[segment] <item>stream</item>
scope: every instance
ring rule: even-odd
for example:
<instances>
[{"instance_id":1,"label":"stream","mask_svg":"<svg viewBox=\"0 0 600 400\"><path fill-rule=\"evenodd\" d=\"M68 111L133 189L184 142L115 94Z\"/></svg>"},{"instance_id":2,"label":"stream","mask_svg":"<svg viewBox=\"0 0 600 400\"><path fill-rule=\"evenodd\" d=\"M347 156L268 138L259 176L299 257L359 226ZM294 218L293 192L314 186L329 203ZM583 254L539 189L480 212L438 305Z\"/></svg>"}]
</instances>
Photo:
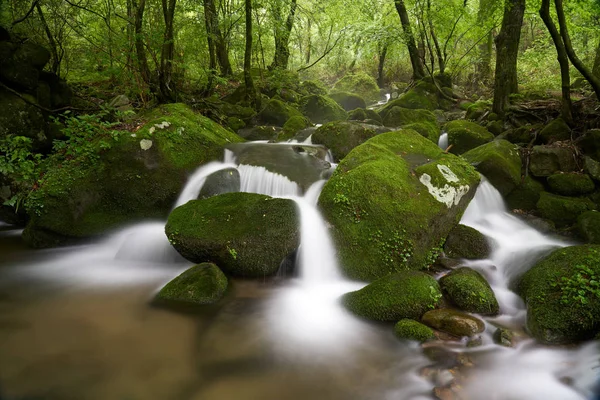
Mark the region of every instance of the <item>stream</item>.
<instances>
[{"instance_id":1,"label":"stream","mask_svg":"<svg viewBox=\"0 0 600 400\"><path fill-rule=\"evenodd\" d=\"M342 277L326 224L315 205L322 188L335 165L319 146L311 145L309 136L303 145L254 143L225 151L224 162L212 162L201 167L190 177L174 207L197 197L210 174L228 168L238 168L242 191L294 199L300 212L301 240L294 276L251 281L231 279L231 293L217 305L205 307L201 312L176 312L152 306L151 299L161 287L192 265L173 250L164 234L164 221L149 221L127 227L92 243L51 250L29 250L20 241L20 230L0 224L0 400L62 399L157 399L192 400L305 399L410 400L433 399L432 390L454 379L444 360L431 361L418 343L397 341L389 325L364 322L350 315L339 304L339 296L367 285ZM466 264L486 275L500 303L501 315L485 319L487 327L479 347L468 348L465 343L429 343L450 357L467 353L473 364L461 371L462 394L465 400L591 400L600 371L600 352L595 342L567 348L550 348L525 338L513 349L494 344L492 334L498 325L520 330L527 314L522 300L509 289L512 282L550 250L570 244L540 233L508 212L499 193L484 179L461 221L488 236L493 249L489 260L470 261ZM308 178L300 184L272 171L272 166L244 163L275 149L294 153L299 174Z\"/></svg>"}]
</instances>

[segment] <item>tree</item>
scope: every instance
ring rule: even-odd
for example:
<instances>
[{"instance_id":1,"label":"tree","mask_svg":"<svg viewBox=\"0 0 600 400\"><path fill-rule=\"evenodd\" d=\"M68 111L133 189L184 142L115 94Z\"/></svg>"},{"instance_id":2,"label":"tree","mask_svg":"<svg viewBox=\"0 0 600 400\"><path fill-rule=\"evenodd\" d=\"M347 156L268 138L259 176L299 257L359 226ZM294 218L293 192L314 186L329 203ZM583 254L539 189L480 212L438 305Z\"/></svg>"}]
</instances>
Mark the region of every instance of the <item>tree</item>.
<instances>
[{"instance_id":1,"label":"tree","mask_svg":"<svg viewBox=\"0 0 600 400\"><path fill-rule=\"evenodd\" d=\"M297 6L297 0L291 0L290 9L284 25L281 24L281 5L279 0L276 0L273 8L275 39L275 51L272 63L269 68L272 69L276 68L287 69L290 54L289 47L289 39L293 27Z\"/></svg>"},{"instance_id":2,"label":"tree","mask_svg":"<svg viewBox=\"0 0 600 400\"><path fill-rule=\"evenodd\" d=\"M245 42L244 65L244 70L245 96L250 105L257 108L257 96L252 77L251 70L252 42L252 0L245 0Z\"/></svg>"},{"instance_id":3,"label":"tree","mask_svg":"<svg viewBox=\"0 0 600 400\"><path fill-rule=\"evenodd\" d=\"M226 42L219 25L219 17L214 0L204 0L204 5L205 23L210 56L211 58L215 58L219 64L221 75L225 76L229 76L233 73L229 57L229 53ZM210 67L214 69L217 65Z\"/></svg>"},{"instance_id":4,"label":"tree","mask_svg":"<svg viewBox=\"0 0 600 400\"><path fill-rule=\"evenodd\" d=\"M164 102L175 101L176 99L176 92L172 78L173 71L174 49L174 32L173 28L176 0L162 0L162 9L165 27L164 28L164 35L161 53L161 58L159 76L159 99Z\"/></svg>"},{"instance_id":5,"label":"tree","mask_svg":"<svg viewBox=\"0 0 600 400\"><path fill-rule=\"evenodd\" d=\"M405 37L405 39L411 62L413 73L413 79L422 79L425 75L423 65L421 61L412 31L409 17L403 0L395 0L395 6L400 18Z\"/></svg>"}]
</instances>

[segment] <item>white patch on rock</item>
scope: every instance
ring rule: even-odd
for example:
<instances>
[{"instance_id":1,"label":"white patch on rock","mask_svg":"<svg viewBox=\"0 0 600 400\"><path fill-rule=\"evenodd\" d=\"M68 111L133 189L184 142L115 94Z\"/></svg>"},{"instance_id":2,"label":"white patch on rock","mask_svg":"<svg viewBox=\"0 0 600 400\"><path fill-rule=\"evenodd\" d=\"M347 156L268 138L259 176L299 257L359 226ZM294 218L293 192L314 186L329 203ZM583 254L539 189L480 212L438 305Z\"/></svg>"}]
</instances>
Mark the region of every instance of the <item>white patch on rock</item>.
<instances>
[{"instance_id":1,"label":"white patch on rock","mask_svg":"<svg viewBox=\"0 0 600 400\"><path fill-rule=\"evenodd\" d=\"M444 187L436 187L431 181L431 177L427 174L422 174L419 180L422 184L427 187L430 194L438 201L445 204L449 209L454 205L458 205L463 196L468 193L469 189L469 185L463 185L458 187L454 187L447 184L444 185Z\"/></svg>"},{"instance_id":2,"label":"white patch on rock","mask_svg":"<svg viewBox=\"0 0 600 400\"><path fill-rule=\"evenodd\" d=\"M154 143L150 140L146 139L142 139L140 142L140 146L142 150L147 150L151 148L153 144Z\"/></svg>"},{"instance_id":3,"label":"white patch on rock","mask_svg":"<svg viewBox=\"0 0 600 400\"><path fill-rule=\"evenodd\" d=\"M134 138L138 136L134 133L130 135L130 136Z\"/></svg>"},{"instance_id":4,"label":"white patch on rock","mask_svg":"<svg viewBox=\"0 0 600 400\"><path fill-rule=\"evenodd\" d=\"M164 129L170 126L170 123L168 121L164 121L159 124L157 124L153 125L157 128L162 129Z\"/></svg>"},{"instance_id":5,"label":"white patch on rock","mask_svg":"<svg viewBox=\"0 0 600 400\"><path fill-rule=\"evenodd\" d=\"M438 164L437 167L440 172L445 179L449 182L459 182L459 179L448 166L442 164Z\"/></svg>"},{"instance_id":6,"label":"white patch on rock","mask_svg":"<svg viewBox=\"0 0 600 400\"><path fill-rule=\"evenodd\" d=\"M150 133L148 134L152 134L154 133L156 128L154 127L156 126L151 126L153 127L150 127L148 132Z\"/></svg>"}]
</instances>

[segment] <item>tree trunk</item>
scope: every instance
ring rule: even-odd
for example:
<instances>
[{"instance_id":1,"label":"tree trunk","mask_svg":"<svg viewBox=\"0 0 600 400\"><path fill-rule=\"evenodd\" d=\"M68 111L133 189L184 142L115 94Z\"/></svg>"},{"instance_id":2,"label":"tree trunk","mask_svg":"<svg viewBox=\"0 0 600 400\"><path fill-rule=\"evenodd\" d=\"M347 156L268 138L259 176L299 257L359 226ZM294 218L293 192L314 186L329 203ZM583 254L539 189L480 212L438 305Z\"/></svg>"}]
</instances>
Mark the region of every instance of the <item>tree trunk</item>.
<instances>
[{"instance_id":1,"label":"tree trunk","mask_svg":"<svg viewBox=\"0 0 600 400\"><path fill-rule=\"evenodd\" d=\"M564 13L562 0L554 0L560 28L560 34L564 43L565 49L571 62L591 85L595 92L596 96L600 101L600 78L594 75L577 56L573 49L573 48L568 31Z\"/></svg>"},{"instance_id":2,"label":"tree trunk","mask_svg":"<svg viewBox=\"0 0 600 400\"><path fill-rule=\"evenodd\" d=\"M214 55L220 67L221 75L226 76L232 75L232 67L229 58L229 54L226 41L220 29L218 12L215 5L214 0L205 0L204 2L205 24L206 22L207 35L213 43Z\"/></svg>"},{"instance_id":3,"label":"tree trunk","mask_svg":"<svg viewBox=\"0 0 600 400\"><path fill-rule=\"evenodd\" d=\"M354 51L354 56L349 66L349 70L352 72L353 72L357 61L361 43L362 41L362 37L359 37L356 42L355 44Z\"/></svg>"},{"instance_id":4,"label":"tree trunk","mask_svg":"<svg viewBox=\"0 0 600 400\"><path fill-rule=\"evenodd\" d=\"M256 93L251 73L252 40L252 0L245 0L245 43L244 66L245 97L251 106L257 108L257 104Z\"/></svg>"},{"instance_id":5,"label":"tree trunk","mask_svg":"<svg viewBox=\"0 0 600 400\"><path fill-rule=\"evenodd\" d=\"M475 72L478 80L485 83L489 82L491 75L491 64L493 45L493 35L491 29L487 36L487 39L479 45L479 58L475 67ZM479 0L479 7L477 19L478 26L483 26L489 18L492 7L489 0Z\"/></svg>"},{"instance_id":6,"label":"tree trunk","mask_svg":"<svg viewBox=\"0 0 600 400\"><path fill-rule=\"evenodd\" d=\"M174 83L172 80L173 67L174 49L174 35L173 24L176 0L162 0L162 8L165 25L165 29L161 51L161 61L159 75L159 80L160 100L163 102L175 101L176 97Z\"/></svg>"},{"instance_id":7,"label":"tree trunk","mask_svg":"<svg viewBox=\"0 0 600 400\"><path fill-rule=\"evenodd\" d=\"M562 96L562 101L561 114L563 118L568 124L572 123L573 109L570 94L570 84L569 61L563 41L550 15L550 0L542 0L541 7L539 13L551 36L557 51L557 58L560 66L561 74Z\"/></svg>"},{"instance_id":8,"label":"tree trunk","mask_svg":"<svg viewBox=\"0 0 600 400\"><path fill-rule=\"evenodd\" d=\"M378 73L377 82L379 87L382 88L384 87L384 65L387 53L388 48L388 44L387 43L383 45L379 54Z\"/></svg>"},{"instance_id":9,"label":"tree trunk","mask_svg":"<svg viewBox=\"0 0 600 400\"><path fill-rule=\"evenodd\" d=\"M35 6L45 31L46 35L48 39L50 49L52 57L51 71L58 75L60 66L60 59L58 55L57 45L53 35L52 34L46 21L45 17L41 8L38 1L37 3L36 1Z\"/></svg>"},{"instance_id":10,"label":"tree trunk","mask_svg":"<svg viewBox=\"0 0 600 400\"><path fill-rule=\"evenodd\" d=\"M152 87L151 82L151 75L147 60L146 51L144 46L143 23L143 19L146 0L139 0L138 4L136 0L131 0L135 11L134 22L134 42L136 51L137 61L139 72L144 83Z\"/></svg>"},{"instance_id":11,"label":"tree trunk","mask_svg":"<svg viewBox=\"0 0 600 400\"><path fill-rule=\"evenodd\" d=\"M395 6L400 18L405 37L407 47L408 47L409 54L413 71L413 79L420 79L425 76L423 67L415 41L410 24L410 20L403 0L395 0Z\"/></svg>"},{"instance_id":12,"label":"tree trunk","mask_svg":"<svg viewBox=\"0 0 600 400\"><path fill-rule=\"evenodd\" d=\"M504 116L505 111L509 104L509 95L518 92L517 71L517 61L521 31L525 8L525 0L506 0L502 24L500 32L496 39L496 67L494 87L494 97L492 110L500 116Z\"/></svg>"},{"instance_id":13,"label":"tree trunk","mask_svg":"<svg viewBox=\"0 0 600 400\"><path fill-rule=\"evenodd\" d=\"M289 49L289 37L290 37L294 22L297 5L297 0L292 0L289 13L284 26L280 26L278 22L279 18L276 19L275 34L275 52L273 61L269 68L272 69L276 68L287 69L290 54ZM281 15L278 9L275 13ZM274 7L278 8L278 4Z\"/></svg>"},{"instance_id":14,"label":"tree trunk","mask_svg":"<svg viewBox=\"0 0 600 400\"><path fill-rule=\"evenodd\" d=\"M596 77L600 78L600 41L599 39L598 45L596 51L594 63L592 72Z\"/></svg>"},{"instance_id":15,"label":"tree trunk","mask_svg":"<svg viewBox=\"0 0 600 400\"><path fill-rule=\"evenodd\" d=\"M311 21L312 20L308 19L307 28L307 33L308 33L306 50L305 57L305 63L308 65L310 63L311 57L312 44L311 35Z\"/></svg>"}]
</instances>

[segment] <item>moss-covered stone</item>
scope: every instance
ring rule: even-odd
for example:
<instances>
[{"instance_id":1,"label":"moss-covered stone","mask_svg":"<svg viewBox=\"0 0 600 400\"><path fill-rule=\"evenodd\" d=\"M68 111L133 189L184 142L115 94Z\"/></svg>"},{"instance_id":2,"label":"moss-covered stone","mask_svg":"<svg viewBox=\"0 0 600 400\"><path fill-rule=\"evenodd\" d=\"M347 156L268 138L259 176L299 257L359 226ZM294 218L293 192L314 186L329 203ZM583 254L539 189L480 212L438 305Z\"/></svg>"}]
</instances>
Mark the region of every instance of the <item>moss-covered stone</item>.
<instances>
[{"instance_id":1,"label":"moss-covered stone","mask_svg":"<svg viewBox=\"0 0 600 400\"><path fill-rule=\"evenodd\" d=\"M300 245L295 203L291 200L271 198L263 195L247 193L228 193L201 200L194 200L176 208L169 216L165 231L170 242L181 255L192 262L215 262L225 273L236 276L260 278L276 273L282 260Z\"/></svg>"},{"instance_id":2,"label":"moss-covered stone","mask_svg":"<svg viewBox=\"0 0 600 400\"><path fill-rule=\"evenodd\" d=\"M551 122L542 129L539 133L538 138L541 142L545 144L552 143L558 141L569 140L571 137L571 130L564 120L559 117Z\"/></svg>"},{"instance_id":3,"label":"moss-covered stone","mask_svg":"<svg viewBox=\"0 0 600 400\"><path fill-rule=\"evenodd\" d=\"M333 92L328 95L339 104L344 110L349 111L354 110L359 108L364 109L366 108L366 103L364 99L360 96L352 93L346 92Z\"/></svg>"},{"instance_id":4,"label":"moss-covered stone","mask_svg":"<svg viewBox=\"0 0 600 400\"><path fill-rule=\"evenodd\" d=\"M587 243L596 244L600 244L600 212L596 211L588 211L583 213L578 217L577 222L577 227L579 232L581 236Z\"/></svg>"},{"instance_id":5,"label":"moss-covered stone","mask_svg":"<svg viewBox=\"0 0 600 400\"><path fill-rule=\"evenodd\" d=\"M505 140L496 140L470 150L461 155L493 184L492 185L504 196L508 195L521 183L521 170L522 164L518 146L511 143Z\"/></svg>"},{"instance_id":6,"label":"moss-covered stone","mask_svg":"<svg viewBox=\"0 0 600 400\"><path fill-rule=\"evenodd\" d=\"M164 286L156 296L156 301L169 305L202 305L213 304L217 302L222 298L226 291L228 284L227 278L223 273L215 264L209 263L203 263L190 268Z\"/></svg>"},{"instance_id":7,"label":"moss-covered stone","mask_svg":"<svg viewBox=\"0 0 600 400\"><path fill-rule=\"evenodd\" d=\"M553 193L568 196L577 196L587 194L592 192L596 189L594 183L588 174L569 173L559 174L561 173L552 175L547 178L547 182L550 190Z\"/></svg>"},{"instance_id":8,"label":"moss-covered stone","mask_svg":"<svg viewBox=\"0 0 600 400\"><path fill-rule=\"evenodd\" d=\"M590 157L585 155L584 160L584 170L591 178L597 182L600 182L600 162L596 161Z\"/></svg>"},{"instance_id":9,"label":"moss-covered stone","mask_svg":"<svg viewBox=\"0 0 600 400\"><path fill-rule=\"evenodd\" d=\"M485 236L475 229L471 227L460 224L451 230L444 245L444 251L447 256L454 258L477 259L484 259L488 257L491 250L488 242Z\"/></svg>"},{"instance_id":10,"label":"moss-covered stone","mask_svg":"<svg viewBox=\"0 0 600 400\"><path fill-rule=\"evenodd\" d=\"M346 294L342 298L343 303L347 309L356 315L365 318L378 321L397 321L404 318L413 319L418 319L427 311L438 307L442 296L440 288L436 280L431 276L421 272L413 271L407 271L386 276L375 281L360 290Z\"/></svg>"},{"instance_id":11,"label":"moss-covered stone","mask_svg":"<svg viewBox=\"0 0 600 400\"><path fill-rule=\"evenodd\" d=\"M497 138L506 140L512 143L524 145L530 143L534 137L536 132L542 128L542 124L528 125L516 128L507 130L503 133L499 134Z\"/></svg>"},{"instance_id":12,"label":"moss-covered stone","mask_svg":"<svg viewBox=\"0 0 600 400\"><path fill-rule=\"evenodd\" d=\"M473 195L479 180L479 174L465 161L451 154L446 154L433 143L412 130L402 130L378 135L352 150L342 161L322 191L319 202L326 218L332 225L332 232L343 268L347 275L355 279L371 280L396 271L411 269L423 269L431 263L438 253L442 242L457 223Z\"/></svg>"},{"instance_id":13,"label":"moss-covered stone","mask_svg":"<svg viewBox=\"0 0 600 400\"><path fill-rule=\"evenodd\" d=\"M547 177L559 171L566 172L571 172L577 170L576 155L573 149L569 147L559 147L547 145L543 145L539 146L534 146L529 159L529 169L532 175L538 177Z\"/></svg>"},{"instance_id":14,"label":"moss-covered stone","mask_svg":"<svg viewBox=\"0 0 600 400\"><path fill-rule=\"evenodd\" d=\"M600 330L600 289L598 285L600 281L600 245L585 245L557 249L524 274L518 286L518 292L523 298L527 305L527 327L530 333L538 340L544 343L555 344L568 344L593 338Z\"/></svg>"},{"instance_id":15,"label":"moss-covered stone","mask_svg":"<svg viewBox=\"0 0 600 400\"><path fill-rule=\"evenodd\" d=\"M444 131L448 133L448 143L453 147L449 150L454 154L461 154L489 142L493 140L494 136L485 128L473 122L461 120L456 120L447 123L444 127Z\"/></svg>"},{"instance_id":16,"label":"moss-covered stone","mask_svg":"<svg viewBox=\"0 0 600 400\"><path fill-rule=\"evenodd\" d=\"M301 87L301 91L306 95L327 95L328 91L324 84L320 81L314 80L307 80L302 82Z\"/></svg>"},{"instance_id":17,"label":"moss-covered stone","mask_svg":"<svg viewBox=\"0 0 600 400\"><path fill-rule=\"evenodd\" d=\"M506 202L511 209L517 209L527 211L532 211L536 209L540 197L540 193L544 190L544 185L540 182L534 179L531 175L527 175L523 180L506 198Z\"/></svg>"},{"instance_id":18,"label":"moss-covered stone","mask_svg":"<svg viewBox=\"0 0 600 400\"><path fill-rule=\"evenodd\" d=\"M596 161L600 162L600 129L591 129L586 132L580 144L580 146L584 154L588 155Z\"/></svg>"},{"instance_id":19,"label":"moss-covered stone","mask_svg":"<svg viewBox=\"0 0 600 400\"><path fill-rule=\"evenodd\" d=\"M367 112L366 114L366 109L362 108L358 108L353 110L348 113L348 120L363 121L367 119L368 119Z\"/></svg>"},{"instance_id":20,"label":"moss-covered stone","mask_svg":"<svg viewBox=\"0 0 600 400\"><path fill-rule=\"evenodd\" d=\"M562 228L574 224L582 213L595 209L595 205L589 198L575 198L556 195L545 192L541 192L537 207L542 217L550 220L555 223L557 228Z\"/></svg>"},{"instance_id":21,"label":"moss-covered stone","mask_svg":"<svg viewBox=\"0 0 600 400\"><path fill-rule=\"evenodd\" d=\"M206 177L205 181L198 195L198 199L202 199L226 193L239 192L241 185L241 179L240 174L237 168L226 168L215 172Z\"/></svg>"},{"instance_id":22,"label":"moss-covered stone","mask_svg":"<svg viewBox=\"0 0 600 400\"><path fill-rule=\"evenodd\" d=\"M341 106L337 104L334 100L326 96L316 95L310 95L301 99L301 109L303 114L309 118L312 122L321 124L333 121L342 120L347 120L347 114Z\"/></svg>"},{"instance_id":23,"label":"moss-covered stone","mask_svg":"<svg viewBox=\"0 0 600 400\"><path fill-rule=\"evenodd\" d=\"M440 279L440 285L443 291L452 302L462 310L468 312L486 315L496 315L499 311L499 305L494 293L486 279L478 272L470 268L463 267L454 270Z\"/></svg>"},{"instance_id":24,"label":"moss-covered stone","mask_svg":"<svg viewBox=\"0 0 600 400\"><path fill-rule=\"evenodd\" d=\"M60 153L50 158L48 170L39 183L39 187L28 198L26 206L31 218L24 236L29 243L44 247L44 237L55 235L60 238L81 238L102 234L121 225L141 219L166 217L190 173L201 164L222 157L223 147L226 143L243 141L240 137L181 104L169 104L157 108L142 116L145 123L134 135L129 132L113 133L109 131L100 132L71 158L66 158Z\"/></svg>"},{"instance_id":25,"label":"moss-covered stone","mask_svg":"<svg viewBox=\"0 0 600 400\"><path fill-rule=\"evenodd\" d=\"M422 316L422 321L423 323L433 328L450 334L458 337L473 336L484 331L485 327L484 322L477 318L470 315L455 310L447 309L430 310Z\"/></svg>"},{"instance_id":26,"label":"moss-covered stone","mask_svg":"<svg viewBox=\"0 0 600 400\"><path fill-rule=\"evenodd\" d=\"M238 135L244 139L250 141L267 140L271 140L275 138L279 135L282 130L280 127L267 125L267 126L260 125L242 129L238 130Z\"/></svg>"},{"instance_id":27,"label":"moss-covered stone","mask_svg":"<svg viewBox=\"0 0 600 400\"><path fill-rule=\"evenodd\" d=\"M427 326L417 321L410 319L403 319L395 324L394 328L394 332L396 336L400 339L412 340L420 342L424 342L435 339L435 335L433 330Z\"/></svg>"},{"instance_id":28,"label":"moss-covered stone","mask_svg":"<svg viewBox=\"0 0 600 400\"><path fill-rule=\"evenodd\" d=\"M385 108L380 111L385 126L396 127L402 127L408 129L414 129L422 135L437 144L439 139L440 131L437 121L437 117L431 111L419 109L409 109L396 106L389 108Z\"/></svg>"},{"instance_id":29,"label":"moss-covered stone","mask_svg":"<svg viewBox=\"0 0 600 400\"><path fill-rule=\"evenodd\" d=\"M300 112L291 106L287 104L282 101L275 99L271 99L259 113L257 117L260 122L266 124L270 124L278 126L283 126L291 117L296 116L301 116Z\"/></svg>"},{"instance_id":30,"label":"moss-covered stone","mask_svg":"<svg viewBox=\"0 0 600 400\"><path fill-rule=\"evenodd\" d=\"M41 110L33 105L29 104L24 100L0 87L0 140L9 135L29 137L32 141L32 147L34 151L44 150L48 150L51 144L51 138L47 136L48 127L44 115ZM35 99L31 99L35 103Z\"/></svg>"},{"instance_id":31,"label":"moss-covered stone","mask_svg":"<svg viewBox=\"0 0 600 400\"><path fill-rule=\"evenodd\" d=\"M514 347L516 340L516 334L512 331L503 327L499 327L494 331L493 335L493 339L496 344L506 347Z\"/></svg>"},{"instance_id":32,"label":"moss-covered stone","mask_svg":"<svg viewBox=\"0 0 600 400\"><path fill-rule=\"evenodd\" d=\"M381 133L390 131L389 129L350 121L338 121L325 124L317 129L312 136L312 144L321 144L325 146L331 151L336 162L342 159L354 148L369 139Z\"/></svg>"},{"instance_id":33,"label":"moss-covered stone","mask_svg":"<svg viewBox=\"0 0 600 400\"><path fill-rule=\"evenodd\" d=\"M283 129L278 135L277 138L278 141L286 141L292 139L298 132L311 126L312 126L311 122L305 117L301 116L293 116L284 124Z\"/></svg>"},{"instance_id":34,"label":"moss-covered stone","mask_svg":"<svg viewBox=\"0 0 600 400\"><path fill-rule=\"evenodd\" d=\"M497 136L503 133L506 129L504 126L503 122L498 120L493 120L495 121L489 121L486 125L486 129L494 135Z\"/></svg>"},{"instance_id":35,"label":"moss-covered stone","mask_svg":"<svg viewBox=\"0 0 600 400\"><path fill-rule=\"evenodd\" d=\"M380 95L380 91L375 79L366 73L352 73L346 75L335 83L333 90L337 91L348 92L356 94L369 101L375 101L379 99Z\"/></svg>"},{"instance_id":36,"label":"moss-covered stone","mask_svg":"<svg viewBox=\"0 0 600 400\"><path fill-rule=\"evenodd\" d=\"M466 108L466 112L465 119L472 120L476 121L482 118L485 114L490 112L491 108L491 103L488 101L478 101L471 104Z\"/></svg>"},{"instance_id":37,"label":"moss-covered stone","mask_svg":"<svg viewBox=\"0 0 600 400\"><path fill-rule=\"evenodd\" d=\"M405 108L414 109L419 109L434 110L437 108L438 104L435 96L425 94L415 89L411 89L394 101L394 105Z\"/></svg>"},{"instance_id":38,"label":"moss-covered stone","mask_svg":"<svg viewBox=\"0 0 600 400\"><path fill-rule=\"evenodd\" d=\"M412 123L402 126L403 129L410 129L416 131L424 137L437 144L439 142L440 130L438 126L430 123L422 122L417 123Z\"/></svg>"}]
</instances>

